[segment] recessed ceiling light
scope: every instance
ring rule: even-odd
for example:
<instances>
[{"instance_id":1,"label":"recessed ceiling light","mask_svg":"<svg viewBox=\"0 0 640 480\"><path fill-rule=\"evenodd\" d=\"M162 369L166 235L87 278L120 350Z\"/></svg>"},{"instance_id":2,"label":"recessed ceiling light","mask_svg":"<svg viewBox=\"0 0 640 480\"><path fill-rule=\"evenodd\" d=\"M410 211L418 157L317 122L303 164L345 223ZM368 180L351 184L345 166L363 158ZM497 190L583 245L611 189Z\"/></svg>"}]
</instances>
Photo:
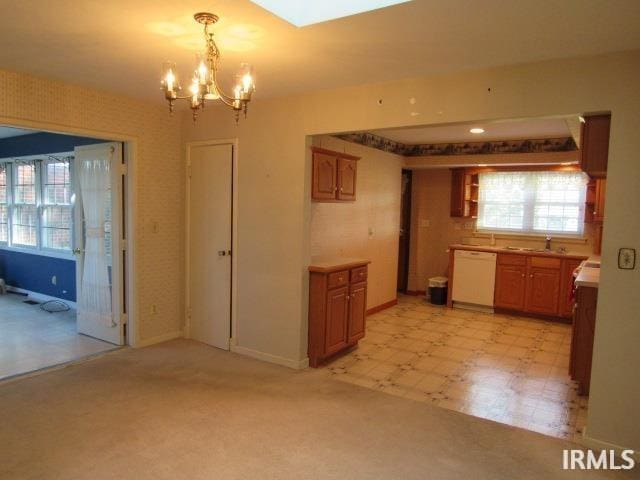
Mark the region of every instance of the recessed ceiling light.
<instances>
[{"instance_id":1,"label":"recessed ceiling light","mask_svg":"<svg viewBox=\"0 0 640 480\"><path fill-rule=\"evenodd\" d=\"M480 134L485 132L485 130L483 128L475 127L469 130L470 133L475 134Z\"/></svg>"},{"instance_id":2,"label":"recessed ceiling light","mask_svg":"<svg viewBox=\"0 0 640 480\"><path fill-rule=\"evenodd\" d=\"M478 164L478 167L487 167L487 164Z\"/></svg>"},{"instance_id":3,"label":"recessed ceiling light","mask_svg":"<svg viewBox=\"0 0 640 480\"><path fill-rule=\"evenodd\" d=\"M576 162L561 162L561 165L570 165Z\"/></svg>"},{"instance_id":4,"label":"recessed ceiling light","mask_svg":"<svg viewBox=\"0 0 640 480\"><path fill-rule=\"evenodd\" d=\"M275 15L296 26L301 27L370 11L407 2L411 0L352 0L348 1L340 0L317 0L313 1L287 0L250 0L254 3L267 10Z\"/></svg>"}]
</instances>

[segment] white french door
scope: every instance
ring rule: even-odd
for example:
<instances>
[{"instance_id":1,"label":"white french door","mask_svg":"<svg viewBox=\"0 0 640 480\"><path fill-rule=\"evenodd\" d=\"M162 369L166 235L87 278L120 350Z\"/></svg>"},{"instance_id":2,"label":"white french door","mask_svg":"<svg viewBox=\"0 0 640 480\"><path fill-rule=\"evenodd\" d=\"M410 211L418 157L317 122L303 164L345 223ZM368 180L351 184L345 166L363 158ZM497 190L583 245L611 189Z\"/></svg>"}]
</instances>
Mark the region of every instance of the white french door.
<instances>
[{"instance_id":1,"label":"white french door","mask_svg":"<svg viewBox=\"0 0 640 480\"><path fill-rule=\"evenodd\" d=\"M122 144L116 142L76 147L74 165L76 183L75 224L76 283L77 287L77 332L118 345L125 344L124 325L125 321L123 296L123 257L125 247L123 221L123 176L126 171L123 163Z\"/></svg>"},{"instance_id":2,"label":"white french door","mask_svg":"<svg viewBox=\"0 0 640 480\"><path fill-rule=\"evenodd\" d=\"M233 148L231 144L189 146L187 162L187 317L187 335L191 338L228 351L231 331L232 220Z\"/></svg>"}]
</instances>

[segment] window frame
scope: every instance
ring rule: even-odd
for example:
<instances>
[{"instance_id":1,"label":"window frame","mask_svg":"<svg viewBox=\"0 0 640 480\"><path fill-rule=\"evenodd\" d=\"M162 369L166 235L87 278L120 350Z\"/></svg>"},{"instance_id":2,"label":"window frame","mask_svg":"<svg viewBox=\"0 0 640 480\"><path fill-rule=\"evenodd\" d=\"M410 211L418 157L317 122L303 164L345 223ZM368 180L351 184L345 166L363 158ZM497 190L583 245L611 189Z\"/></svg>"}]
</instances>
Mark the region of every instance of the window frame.
<instances>
[{"instance_id":1,"label":"window frame","mask_svg":"<svg viewBox=\"0 0 640 480\"><path fill-rule=\"evenodd\" d=\"M586 238L586 230L585 219L587 178L584 185L585 191L580 197L582 201L577 203L579 210L578 222L579 230L576 232L565 232L550 230L533 230L534 220L534 215L536 203L535 201L527 203L527 201L523 202L524 214L524 223L527 224L527 214L530 214L530 219L531 229L517 229L482 227L479 224L481 211L479 201L479 207L475 223L474 233L478 235L491 235L505 237L540 238L544 238L549 235L555 238L562 238L571 241L584 241ZM473 173L481 174L494 173L510 173L533 174L548 172L549 173L567 173L576 174L585 173L575 166L563 167L557 166L541 167L526 166L522 167L514 167L492 168L473 169ZM527 190L527 194L536 193ZM546 205L549 202L541 202Z\"/></svg>"},{"instance_id":2,"label":"window frame","mask_svg":"<svg viewBox=\"0 0 640 480\"><path fill-rule=\"evenodd\" d=\"M74 259L76 221L74 196L77 188L75 181L74 168L74 152L62 152L48 154L1 158L0 163L6 165L7 179L7 210L8 236L7 241L0 241L0 249L63 259ZM16 206L31 205L22 203L18 204L14 203L14 185L15 163L24 162L35 162L36 230L36 246L31 246L13 242L14 211ZM44 225L44 212L46 207L58 206L69 207L71 226L70 249L49 248L43 246L44 234ZM45 182L45 175L43 165L48 161L55 161L67 160L69 164L69 174L70 204L45 204Z\"/></svg>"}]
</instances>

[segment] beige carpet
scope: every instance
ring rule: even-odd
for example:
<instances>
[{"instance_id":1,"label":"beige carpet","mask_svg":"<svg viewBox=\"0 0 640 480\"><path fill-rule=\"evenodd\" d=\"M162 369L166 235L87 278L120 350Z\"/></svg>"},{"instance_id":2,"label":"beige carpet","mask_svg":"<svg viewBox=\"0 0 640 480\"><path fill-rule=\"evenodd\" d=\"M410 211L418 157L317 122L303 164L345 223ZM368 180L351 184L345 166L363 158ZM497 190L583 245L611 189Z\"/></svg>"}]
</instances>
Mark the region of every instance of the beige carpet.
<instances>
[{"instance_id":1,"label":"beige carpet","mask_svg":"<svg viewBox=\"0 0 640 480\"><path fill-rule=\"evenodd\" d=\"M571 445L563 441L325 378L317 371L298 372L227 353L195 342L180 340L138 350L122 350L79 365L0 385L0 479L312 479L495 479L632 478L630 474L567 472L560 470L562 449Z\"/></svg>"}]
</instances>

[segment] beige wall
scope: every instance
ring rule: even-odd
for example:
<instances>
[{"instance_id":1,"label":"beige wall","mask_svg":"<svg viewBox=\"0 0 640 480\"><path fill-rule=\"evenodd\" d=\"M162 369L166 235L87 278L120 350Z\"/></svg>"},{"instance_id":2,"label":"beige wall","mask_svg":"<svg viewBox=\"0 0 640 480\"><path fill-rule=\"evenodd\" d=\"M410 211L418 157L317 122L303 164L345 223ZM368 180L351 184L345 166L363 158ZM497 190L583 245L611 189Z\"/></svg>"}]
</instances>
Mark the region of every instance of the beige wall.
<instances>
[{"instance_id":1,"label":"beige wall","mask_svg":"<svg viewBox=\"0 0 640 480\"><path fill-rule=\"evenodd\" d=\"M449 257L446 251L449 245L456 243L471 243L489 246L490 239L487 235L475 234L475 220L450 217L451 170L447 168L431 169L413 170L412 185L412 204L409 276L409 290L421 292L426 290L428 278L436 276L448 276L448 267ZM595 231L593 224L585 224L584 241L552 238L552 248L566 247L570 252L589 256L593 254ZM544 248L545 242L542 237L530 238L507 235L495 235L495 246L512 246L536 248Z\"/></svg>"},{"instance_id":2,"label":"beige wall","mask_svg":"<svg viewBox=\"0 0 640 480\"><path fill-rule=\"evenodd\" d=\"M149 343L180 334L183 318L182 300L183 296L183 169L181 165L180 131L178 119L170 117L167 111L158 105L152 105L128 98L22 74L0 70L0 124L33 127L50 131L69 132L111 139L134 139L137 150L131 173L136 177L135 189L131 197L136 206L136 220L134 266L137 281L135 295L137 307L136 330L130 337L133 342ZM155 221L159 225L156 233L152 227ZM156 305L156 313L152 315L152 305Z\"/></svg>"},{"instance_id":3,"label":"beige wall","mask_svg":"<svg viewBox=\"0 0 640 480\"><path fill-rule=\"evenodd\" d=\"M271 99L252 102L248 119L236 126L230 111L212 108L202 114L195 126L187 114L183 119L184 139L239 138L238 272L238 328L236 342L247 352L287 364L305 361L307 337L308 276L306 270L311 254L310 240L311 206L309 190L311 165L307 135L427 124L562 115L611 110L612 120L603 260L589 416L588 436L599 440L640 449L640 422L633 422L640 399L640 381L628 368L639 363L640 312L640 269L626 271L615 268L618 247L640 247L640 164L637 146L637 127L640 123L640 94L636 86L640 73L640 51L617 54L558 60L333 90ZM414 105L407 102L410 97L417 99ZM420 116L412 116L411 111L420 111Z\"/></svg>"},{"instance_id":4,"label":"beige wall","mask_svg":"<svg viewBox=\"0 0 640 480\"><path fill-rule=\"evenodd\" d=\"M432 169L428 170L414 170L412 176L412 203L408 289L414 291L426 291L428 278L439 276L448 276L448 255L446 251L450 244L461 242L465 233L463 220L451 218L449 206L450 201L451 173L449 169Z\"/></svg>"},{"instance_id":5,"label":"beige wall","mask_svg":"<svg viewBox=\"0 0 640 480\"><path fill-rule=\"evenodd\" d=\"M371 308L396 299L400 209L401 174L403 157L341 140L330 136L320 136L313 139L314 145L354 155L359 157L357 175L357 196L355 202L343 203L312 203L310 230L311 255L344 256L370 259L367 299L367 308Z\"/></svg>"}]
</instances>

